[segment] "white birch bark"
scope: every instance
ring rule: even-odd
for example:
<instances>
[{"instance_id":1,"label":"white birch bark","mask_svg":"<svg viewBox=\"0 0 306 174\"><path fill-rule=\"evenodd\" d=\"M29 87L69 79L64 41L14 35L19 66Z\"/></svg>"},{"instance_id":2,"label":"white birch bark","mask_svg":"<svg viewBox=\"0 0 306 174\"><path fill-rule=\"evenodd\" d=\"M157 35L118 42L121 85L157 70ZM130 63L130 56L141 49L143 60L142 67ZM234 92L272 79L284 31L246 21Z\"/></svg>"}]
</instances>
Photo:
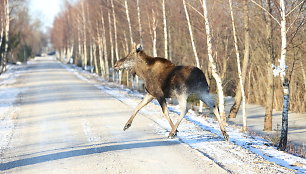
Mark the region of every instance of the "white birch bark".
<instances>
[{"instance_id":1,"label":"white birch bark","mask_svg":"<svg viewBox=\"0 0 306 174\"><path fill-rule=\"evenodd\" d=\"M124 35L125 47L124 45L125 49L126 55L129 53L129 46L127 37L125 32L124 30ZM130 84L129 83L129 71L126 71L126 76L127 86L128 88Z\"/></svg>"},{"instance_id":2,"label":"white birch bark","mask_svg":"<svg viewBox=\"0 0 306 174\"><path fill-rule=\"evenodd\" d=\"M130 36L130 42L132 46L132 43L134 43L133 39L133 35L132 30L130 19L128 6L127 1L128 0L125 0L125 5L126 13L128 24Z\"/></svg>"},{"instance_id":3,"label":"white birch bark","mask_svg":"<svg viewBox=\"0 0 306 174\"><path fill-rule=\"evenodd\" d=\"M99 33L98 36L98 48L99 56L100 68L101 76L104 77L105 77L105 66L103 56L103 46L102 39Z\"/></svg>"},{"instance_id":4,"label":"white birch bark","mask_svg":"<svg viewBox=\"0 0 306 174\"><path fill-rule=\"evenodd\" d=\"M216 82L218 94L219 104L219 108L220 116L222 120L222 123L225 124L225 116L224 97L222 84L222 81L217 71L215 62L212 55L213 54L212 47L212 40L210 31L210 27L208 18L208 14L207 9L206 0L203 0L203 9L204 13L205 27L207 38L207 46L209 62L211 63L212 72L212 76L213 76ZM218 119L218 116L217 117Z\"/></svg>"},{"instance_id":5,"label":"white birch bark","mask_svg":"<svg viewBox=\"0 0 306 174\"><path fill-rule=\"evenodd\" d=\"M9 0L5 0L5 27L4 34L5 40L4 55L3 53L2 62L3 60L1 67L2 65L2 69L0 73L5 72L6 70L6 65L8 53L9 34L10 27L10 23L9 8Z\"/></svg>"},{"instance_id":6,"label":"white birch bark","mask_svg":"<svg viewBox=\"0 0 306 174\"><path fill-rule=\"evenodd\" d=\"M84 63L83 61L84 69L87 70L87 51L86 38L87 40L86 35L86 21L85 12L84 5L85 1L83 0L81 6L82 12L82 16L83 32L83 55Z\"/></svg>"},{"instance_id":7,"label":"white birch bark","mask_svg":"<svg viewBox=\"0 0 306 174\"><path fill-rule=\"evenodd\" d=\"M154 10L152 8L152 28L153 32L152 41L153 53L153 57L157 57L157 50L156 46L157 34L156 30L157 28L156 18Z\"/></svg>"},{"instance_id":8,"label":"white birch bark","mask_svg":"<svg viewBox=\"0 0 306 174\"><path fill-rule=\"evenodd\" d=\"M109 35L110 43L111 63L111 67L115 66L114 65L114 49L113 40L112 29L112 25L110 13L109 11L108 13L109 29ZM112 72L112 81L115 81L115 73L113 69Z\"/></svg>"},{"instance_id":9,"label":"white birch bark","mask_svg":"<svg viewBox=\"0 0 306 174\"><path fill-rule=\"evenodd\" d=\"M140 44L143 44L142 31L141 18L140 9L139 0L137 0L137 12L138 18L139 30Z\"/></svg>"},{"instance_id":10,"label":"white birch bark","mask_svg":"<svg viewBox=\"0 0 306 174\"><path fill-rule=\"evenodd\" d=\"M83 61L82 58L82 49L81 44L82 46L81 41L81 31L80 27L81 29L80 25L80 21L78 19L78 25L77 23L78 27L78 55L81 60L82 61ZM75 63L77 63L76 61Z\"/></svg>"},{"instance_id":11,"label":"white birch bark","mask_svg":"<svg viewBox=\"0 0 306 174\"><path fill-rule=\"evenodd\" d=\"M183 0L183 4L186 18L188 25L188 26L190 37L191 42L194 55L196 62L196 66L201 69L200 63L196 47L193 34L192 28L191 24L188 10L186 5L186 1L184 0ZM203 112L203 103L204 102L200 101L199 112Z\"/></svg>"},{"instance_id":12,"label":"white birch bark","mask_svg":"<svg viewBox=\"0 0 306 174\"><path fill-rule=\"evenodd\" d=\"M238 74L239 81L242 98L242 108L243 126L243 131L247 131L247 125L246 110L246 106L245 95L243 82L241 70L240 60L240 56L239 51L237 38L236 33L234 17L233 12L232 4L232 0L229 0L230 11L232 23L233 35L234 39L234 43L236 55L237 64Z\"/></svg>"},{"instance_id":13,"label":"white birch bark","mask_svg":"<svg viewBox=\"0 0 306 174\"><path fill-rule=\"evenodd\" d=\"M139 0L137 0L137 13L138 17L139 31L140 44L143 45L142 30L141 20L140 7ZM136 74L136 89L140 88L139 87L139 78Z\"/></svg>"},{"instance_id":14,"label":"white birch bark","mask_svg":"<svg viewBox=\"0 0 306 174\"><path fill-rule=\"evenodd\" d=\"M165 55L164 55L167 60L168 58L168 38L167 33L168 35L167 30L167 20L166 15L165 4L165 0L163 0L162 3L163 15L164 31L164 46L165 50L163 51L165 51Z\"/></svg>"},{"instance_id":15,"label":"white birch bark","mask_svg":"<svg viewBox=\"0 0 306 174\"><path fill-rule=\"evenodd\" d=\"M284 99L283 104L282 121L282 125L281 136L278 149L279 148L281 150L285 150L286 148L287 143L288 125L288 114L290 90L289 89L289 82L287 78L286 77L286 68L287 70L286 61L287 44L286 31L286 15L285 0L280 0L281 20L281 56L279 62L280 62L280 66L279 67L281 71L280 70L280 75L283 86Z\"/></svg>"},{"instance_id":16,"label":"white birch bark","mask_svg":"<svg viewBox=\"0 0 306 174\"><path fill-rule=\"evenodd\" d=\"M93 45L90 40L89 50L90 56L90 63L91 73L93 73L93 47L92 47Z\"/></svg>"},{"instance_id":17,"label":"white birch bark","mask_svg":"<svg viewBox=\"0 0 306 174\"><path fill-rule=\"evenodd\" d=\"M114 4L113 0L111 0L112 12L113 17L114 33L115 50L116 59L118 62L119 58L118 44L117 33L117 28L116 19L116 15L115 11ZM118 80L120 84L121 82L122 72L120 70L118 76L119 76Z\"/></svg>"},{"instance_id":18,"label":"white birch bark","mask_svg":"<svg viewBox=\"0 0 306 174\"><path fill-rule=\"evenodd\" d=\"M99 74L99 70L98 72L99 69L98 66L97 55L96 50L97 46L96 43L93 43L93 56L95 67L95 73L98 74Z\"/></svg>"},{"instance_id":19,"label":"white birch bark","mask_svg":"<svg viewBox=\"0 0 306 174\"><path fill-rule=\"evenodd\" d=\"M102 29L103 33L102 34L102 41L104 53L104 60L105 72L105 76L108 81L109 78L109 69L108 54L107 48L106 37L106 30L105 25L103 12L101 10Z\"/></svg>"}]
</instances>

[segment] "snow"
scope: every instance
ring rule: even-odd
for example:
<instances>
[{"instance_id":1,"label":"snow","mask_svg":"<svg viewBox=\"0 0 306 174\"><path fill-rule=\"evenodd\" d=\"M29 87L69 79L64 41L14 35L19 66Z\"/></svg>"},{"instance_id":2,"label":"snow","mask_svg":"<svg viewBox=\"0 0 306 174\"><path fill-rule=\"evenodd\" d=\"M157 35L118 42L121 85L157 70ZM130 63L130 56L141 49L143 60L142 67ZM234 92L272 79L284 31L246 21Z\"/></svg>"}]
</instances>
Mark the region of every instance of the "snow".
<instances>
[{"instance_id":1,"label":"snow","mask_svg":"<svg viewBox=\"0 0 306 174\"><path fill-rule=\"evenodd\" d=\"M197 114L190 109L184 120L180 125L177 139L172 140L185 143L215 161L216 163L230 171L234 170L232 166L236 166L235 171L240 168L239 172L244 173L248 170L248 173L257 173L255 167L267 172L270 170L274 170L281 173L286 173L289 171L296 173L306 173L306 159L289 154L282 151L278 151L276 147L271 146L272 143L260 137L247 135L236 128L227 126L227 131L230 136L230 142L225 142L219 128L217 121L211 117L204 118L196 115ZM143 94L126 88L121 85L106 81L96 75L91 74L78 68L66 65L62 65L68 70L75 73L77 77L89 83L93 83L96 87L114 97L133 108L135 108L140 101L144 96ZM162 117L162 113L157 101L153 100L154 101L139 112L154 122L153 126L155 127L157 133L167 136L170 130L170 127L166 119ZM170 116L175 120L178 118L179 110L178 106L171 105L169 106Z\"/></svg>"},{"instance_id":2,"label":"snow","mask_svg":"<svg viewBox=\"0 0 306 174\"><path fill-rule=\"evenodd\" d=\"M7 67L7 71L0 76L0 129L0 155L9 143L9 141L13 132L14 126L14 122L13 118L16 111L17 107L13 107L16 101L19 94L21 93L22 89L18 88L15 88L10 85L14 84L16 81L16 79L22 72L23 65L10 65L10 63Z\"/></svg>"}]
</instances>

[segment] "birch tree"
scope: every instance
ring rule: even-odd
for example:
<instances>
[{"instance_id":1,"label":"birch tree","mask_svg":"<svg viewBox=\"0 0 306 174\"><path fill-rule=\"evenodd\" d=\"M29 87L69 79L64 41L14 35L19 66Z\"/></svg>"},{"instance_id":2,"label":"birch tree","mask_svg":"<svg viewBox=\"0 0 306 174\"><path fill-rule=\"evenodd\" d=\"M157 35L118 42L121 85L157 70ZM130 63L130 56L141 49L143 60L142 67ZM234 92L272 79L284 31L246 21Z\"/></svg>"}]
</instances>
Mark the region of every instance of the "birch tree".
<instances>
[{"instance_id":1,"label":"birch tree","mask_svg":"<svg viewBox=\"0 0 306 174\"><path fill-rule=\"evenodd\" d=\"M84 61L83 62L83 66L86 71L87 69L87 46L86 39L87 41L86 30L86 22L85 9L84 7L85 1L83 0L81 4L82 15L81 13L82 18L83 34L83 54L82 56Z\"/></svg>"},{"instance_id":2,"label":"birch tree","mask_svg":"<svg viewBox=\"0 0 306 174\"><path fill-rule=\"evenodd\" d=\"M186 18L188 26L190 38L191 42L194 55L196 63L196 66L201 69L200 63L196 47L194 39L194 37L191 24L188 10L186 5L186 1L184 0L183 0L183 4ZM202 107L203 109L203 103L204 102L200 101L199 112L203 112Z\"/></svg>"},{"instance_id":3,"label":"birch tree","mask_svg":"<svg viewBox=\"0 0 306 174\"><path fill-rule=\"evenodd\" d=\"M289 99L290 94L289 85L289 81L286 76L286 71L287 67L286 63L287 43L287 38L286 31L287 33L286 20L286 15L285 0L280 0L281 24L281 54L279 62L281 64L273 70L275 75L279 75L283 84L284 101L283 102L282 123L281 135L280 139L279 146L278 148L283 151L286 149L287 142L288 126L288 121Z\"/></svg>"},{"instance_id":4,"label":"birch tree","mask_svg":"<svg viewBox=\"0 0 306 174\"><path fill-rule=\"evenodd\" d=\"M107 46L106 33L106 29L104 19L103 11L101 11L101 15L102 29L102 36L103 50L105 71L105 77L108 81L109 77L109 68L108 55Z\"/></svg>"},{"instance_id":5,"label":"birch tree","mask_svg":"<svg viewBox=\"0 0 306 174\"><path fill-rule=\"evenodd\" d=\"M167 23L167 19L165 7L165 0L162 1L163 18L164 28L163 28L164 30L164 47L165 55L164 55L167 60L168 58L168 38Z\"/></svg>"},{"instance_id":6,"label":"birch tree","mask_svg":"<svg viewBox=\"0 0 306 174\"><path fill-rule=\"evenodd\" d=\"M156 33L157 27L157 23L155 13L153 9L152 10L152 20L150 18L151 17L148 17L149 25L150 32L152 43L152 47L153 57L157 57L157 50L156 46L157 36L157 31ZM153 21L152 22L152 25L151 22L149 21Z\"/></svg>"},{"instance_id":7,"label":"birch tree","mask_svg":"<svg viewBox=\"0 0 306 174\"><path fill-rule=\"evenodd\" d=\"M232 4L232 0L229 0L230 14L231 14L232 26L233 31L234 43L236 55L237 64L238 74L240 88L241 92L242 100L242 108L243 126L243 131L245 131L247 130L247 126L246 109L246 102L245 98L244 87L241 70L240 61L240 56L239 51L237 38L236 34L235 23L233 12Z\"/></svg>"},{"instance_id":8,"label":"birch tree","mask_svg":"<svg viewBox=\"0 0 306 174\"><path fill-rule=\"evenodd\" d=\"M260 5L253 0L251 0L252 2L263 10L269 15L271 16L271 18L278 23L280 27L281 43L281 48L280 53L279 66L277 66L273 65L273 72L274 76L280 76L281 81L282 83L283 97L283 101L282 122L282 126L280 140L278 148L279 149L283 151L286 149L287 142L288 128L288 116L290 91L289 86L290 82L286 74L286 73L288 66L286 65L287 45L287 32L288 32L290 28L287 28L286 19L287 16L300 5L304 4L305 1L303 1L294 7L291 11L286 14L286 7L285 0L279 0L280 10L280 15L281 19L280 22L268 11Z\"/></svg>"},{"instance_id":9,"label":"birch tree","mask_svg":"<svg viewBox=\"0 0 306 174\"><path fill-rule=\"evenodd\" d=\"M109 36L110 44L111 62L112 68L114 65L114 60L115 62L114 57L114 49L113 40L112 27L111 16L109 11L108 10L108 14L109 30ZM112 70L112 81L115 81L115 72L116 71Z\"/></svg>"},{"instance_id":10,"label":"birch tree","mask_svg":"<svg viewBox=\"0 0 306 174\"><path fill-rule=\"evenodd\" d=\"M225 116L224 97L222 83L222 81L219 74L218 73L214 59L212 55L213 54L212 45L212 38L210 30L210 26L208 17L208 13L207 9L206 0L203 0L203 8L204 14L205 26L207 45L208 57L209 61L211 64L212 71L212 75L214 78L216 82L218 94L218 101L220 116L216 115L216 116L220 123L225 124ZM221 119L220 117L221 115Z\"/></svg>"},{"instance_id":11,"label":"birch tree","mask_svg":"<svg viewBox=\"0 0 306 174\"><path fill-rule=\"evenodd\" d=\"M4 30L2 30L2 42L1 42L2 44L4 40L4 49L2 54L1 56L0 54L1 59L0 66L0 74L6 70L6 67L8 47L9 40L10 20L9 7L10 9L9 0L5 0L3 1L4 11L4 19L2 23L4 23ZM1 54L1 51L0 53Z\"/></svg>"},{"instance_id":12,"label":"birch tree","mask_svg":"<svg viewBox=\"0 0 306 174\"><path fill-rule=\"evenodd\" d=\"M139 0L137 0L137 14L138 18L139 30L140 44L143 44L142 27L141 23L141 19L140 8Z\"/></svg>"},{"instance_id":13,"label":"birch tree","mask_svg":"<svg viewBox=\"0 0 306 174\"><path fill-rule=\"evenodd\" d=\"M113 17L114 34L115 49L115 53L116 59L118 62L119 58L118 42L117 27L117 22L115 10L114 4L113 0L111 0L112 13ZM119 71L118 78L119 76L118 80L120 84L121 82L121 73L123 72Z\"/></svg>"},{"instance_id":14,"label":"birch tree","mask_svg":"<svg viewBox=\"0 0 306 174\"><path fill-rule=\"evenodd\" d=\"M249 26L249 15L248 4L248 0L244 0L243 3L243 8L244 18L243 16L244 22L244 56L243 60L241 76L242 80L243 87L244 86L246 77L248 64L250 55L250 45ZM240 83L240 79L237 85L236 94L234 99L234 103L230 110L229 117L230 118L235 118L239 110L241 103L242 99L243 101L242 95L242 91ZM237 55L237 51L236 49L236 53Z\"/></svg>"}]
</instances>

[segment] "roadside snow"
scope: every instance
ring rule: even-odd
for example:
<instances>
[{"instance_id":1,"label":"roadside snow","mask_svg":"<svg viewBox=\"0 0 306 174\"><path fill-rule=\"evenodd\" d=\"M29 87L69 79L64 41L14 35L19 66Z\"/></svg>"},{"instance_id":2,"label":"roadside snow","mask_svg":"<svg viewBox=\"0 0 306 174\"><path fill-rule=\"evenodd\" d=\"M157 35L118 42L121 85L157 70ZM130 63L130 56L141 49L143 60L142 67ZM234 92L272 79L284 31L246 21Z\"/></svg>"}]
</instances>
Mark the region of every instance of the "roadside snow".
<instances>
[{"instance_id":1,"label":"roadside snow","mask_svg":"<svg viewBox=\"0 0 306 174\"><path fill-rule=\"evenodd\" d=\"M180 124L177 141L183 142L187 144L191 147L197 150L214 161L222 167L230 172L237 173L306 173L306 159L299 157L277 150L276 147L271 146L271 142L255 136L250 136L234 128L228 126L227 131L230 136L230 142L225 142L223 139L217 123L214 118L208 117L200 117L190 110L185 117L184 121ZM62 64L67 70L76 74L76 76L82 80L92 83L98 88L130 106L134 108L144 96L140 93L123 87L123 86L113 83L107 82L95 75L89 73L78 68ZM153 121L156 132L167 136L170 128L166 119L162 117L161 110L156 101L153 101L139 112ZM177 114L179 114L179 110L178 106L170 106L169 109L173 120L177 120Z\"/></svg>"},{"instance_id":2,"label":"roadside snow","mask_svg":"<svg viewBox=\"0 0 306 174\"><path fill-rule=\"evenodd\" d=\"M17 108L14 105L17 99L17 96L20 94L21 90L20 88L16 88L11 86L12 85L16 82L16 78L23 72L21 70L23 66L21 65L8 65L7 70L6 72L0 75L0 141L0 155L7 146L11 137L14 127L14 122L13 118Z\"/></svg>"}]
</instances>

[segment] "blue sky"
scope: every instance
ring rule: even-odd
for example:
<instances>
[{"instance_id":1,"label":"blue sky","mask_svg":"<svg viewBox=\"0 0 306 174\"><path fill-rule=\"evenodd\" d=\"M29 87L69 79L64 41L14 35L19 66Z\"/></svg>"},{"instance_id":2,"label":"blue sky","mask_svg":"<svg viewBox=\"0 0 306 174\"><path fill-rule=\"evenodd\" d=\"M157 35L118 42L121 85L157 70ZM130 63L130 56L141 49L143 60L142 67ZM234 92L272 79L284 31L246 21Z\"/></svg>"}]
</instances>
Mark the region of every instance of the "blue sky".
<instances>
[{"instance_id":1,"label":"blue sky","mask_svg":"<svg viewBox=\"0 0 306 174\"><path fill-rule=\"evenodd\" d=\"M30 12L31 15L33 19L37 18L40 19L43 25L43 26L44 31L47 27L51 27L53 23L54 18L60 11L62 7L64 0L28 0L28 4Z\"/></svg>"}]
</instances>

